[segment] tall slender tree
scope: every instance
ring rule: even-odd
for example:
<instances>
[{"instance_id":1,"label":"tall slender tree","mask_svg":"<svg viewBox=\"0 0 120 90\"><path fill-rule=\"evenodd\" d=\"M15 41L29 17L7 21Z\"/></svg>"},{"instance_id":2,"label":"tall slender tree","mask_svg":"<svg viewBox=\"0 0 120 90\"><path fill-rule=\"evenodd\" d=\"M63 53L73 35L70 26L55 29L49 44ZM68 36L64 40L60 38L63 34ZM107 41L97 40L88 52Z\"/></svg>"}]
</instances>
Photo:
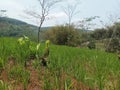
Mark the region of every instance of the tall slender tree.
<instances>
[{"instance_id":1,"label":"tall slender tree","mask_svg":"<svg viewBox=\"0 0 120 90\"><path fill-rule=\"evenodd\" d=\"M49 14L49 13L51 9L51 7L52 7L59 2L63 0L37 0L39 4L39 8L40 10L41 11L37 12L33 10L31 11L32 10L28 11L30 10L25 10L25 14L26 13L31 16L35 18L39 19L39 23L38 32L38 42L40 42L40 34L41 28L44 22Z\"/></svg>"},{"instance_id":2,"label":"tall slender tree","mask_svg":"<svg viewBox=\"0 0 120 90\"><path fill-rule=\"evenodd\" d=\"M68 18L68 22L69 28L72 22L73 17L78 13L80 12L77 10L78 3L74 3L76 4L71 4L73 5L69 4L65 7L63 7L63 10L66 15L67 15Z\"/></svg>"}]
</instances>

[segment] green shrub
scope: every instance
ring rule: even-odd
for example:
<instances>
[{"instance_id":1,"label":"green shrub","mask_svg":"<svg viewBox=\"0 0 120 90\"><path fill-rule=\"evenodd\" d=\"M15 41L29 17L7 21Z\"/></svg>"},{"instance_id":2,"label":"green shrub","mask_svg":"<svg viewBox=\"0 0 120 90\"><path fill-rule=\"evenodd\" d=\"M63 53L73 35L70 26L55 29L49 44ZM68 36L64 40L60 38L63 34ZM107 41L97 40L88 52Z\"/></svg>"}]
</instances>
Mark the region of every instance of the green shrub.
<instances>
[{"instance_id":1,"label":"green shrub","mask_svg":"<svg viewBox=\"0 0 120 90\"><path fill-rule=\"evenodd\" d=\"M73 46L77 46L79 44L80 40L80 36L78 31L76 30L75 29L73 26L68 27L70 26L57 26L55 27L54 27L50 30L46 31L45 35L45 39L49 39L52 43L60 45L66 45Z\"/></svg>"},{"instance_id":2,"label":"green shrub","mask_svg":"<svg viewBox=\"0 0 120 90\"><path fill-rule=\"evenodd\" d=\"M95 49L96 47L95 42L91 41L91 43L90 41L88 45L87 45L89 49Z\"/></svg>"},{"instance_id":3,"label":"green shrub","mask_svg":"<svg viewBox=\"0 0 120 90\"><path fill-rule=\"evenodd\" d=\"M119 54L120 50L120 43L119 38L112 38L110 42L108 42L108 44L106 48L106 52L113 52L111 53L118 52Z\"/></svg>"}]
</instances>

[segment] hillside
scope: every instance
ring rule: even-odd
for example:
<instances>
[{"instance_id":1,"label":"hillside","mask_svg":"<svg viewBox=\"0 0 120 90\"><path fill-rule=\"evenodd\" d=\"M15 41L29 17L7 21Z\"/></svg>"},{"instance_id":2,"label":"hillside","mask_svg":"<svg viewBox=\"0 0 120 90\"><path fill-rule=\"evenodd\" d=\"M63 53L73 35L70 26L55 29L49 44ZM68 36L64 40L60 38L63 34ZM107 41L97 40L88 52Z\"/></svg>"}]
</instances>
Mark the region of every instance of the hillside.
<instances>
[{"instance_id":1,"label":"hillside","mask_svg":"<svg viewBox=\"0 0 120 90\"><path fill-rule=\"evenodd\" d=\"M0 38L0 42L2 42L0 45L0 81L0 90L120 90L120 67L119 60L115 54L105 52L96 50L92 50L85 48L76 48L64 46L54 45L50 45L50 53L49 57L46 58L49 62L47 67L42 66L42 64L39 58L31 58L33 59L29 58L34 55L34 54L40 57L44 54L45 45L41 44L38 51L37 51L35 47L36 47L37 43L29 43L30 47L29 49L28 44L27 42L21 45L22 44L17 43L17 39L15 38ZM26 64L24 63L27 62Z\"/></svg>"},{"instance_id":2,"label":"hillside","mask_svg":"<svg viewBox=\"0 0 120 90\"><path fill-rule=\"evenodd\" d=\"M8 23L14 25L29 25L27 23L16 19L5 17L0 17L0 23Z\"/></svg>"},{"instance_id":3,"label":"hillside","mask_svg":"<svg viewBox=\"0 0 120 90\"><path fill-rule=\"evenodd\" d=\"M0 37L19 37L25 35L29 36L31 39L33 37L34 40L36 37L37 27L26 23L26 22L21 21L16 19L4 17L0 17Z\"/></svg>"},{"instance_id":4,"label":"hillside","mask_svg":"<svg viewBox=\"0 0 120 90\"><path fill-rule=\"evenodd\" d=\"M5 17L0 17L0 37L4 37L2 36L9 37L19 37L25 35L29 37L33 40L37 40L37 33L38 27L27 23L16 19ZM42 30L47 30L51 27L42 27Z\"/></svg>"}]
</instances>

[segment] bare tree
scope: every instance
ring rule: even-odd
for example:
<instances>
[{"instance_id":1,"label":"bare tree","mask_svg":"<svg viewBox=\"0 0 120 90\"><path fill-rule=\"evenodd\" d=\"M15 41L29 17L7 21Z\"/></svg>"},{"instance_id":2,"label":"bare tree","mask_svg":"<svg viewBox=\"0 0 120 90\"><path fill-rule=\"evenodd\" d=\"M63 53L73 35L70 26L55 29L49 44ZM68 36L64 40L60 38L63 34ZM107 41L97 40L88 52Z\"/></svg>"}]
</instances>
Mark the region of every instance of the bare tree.
<instances>
[{"instance_id":1,"label":"bare tree","mask_svg":"<svg viewBox=\"0 0 120 90\"><path fill-rule=\"evenodd\" d=\"M113 25L116 23L118 23L120 20L119 16L118 15L114 15L110 14L108 17L108 21L110 21L106 24L103 24L105 23L101 21L102 25L106 28L108 29ZM111 38L109 38L108 42L105 43L105 49L107 50L109 47L112 41L115 36L116 31L117 33L117 28L116 30L117 26L116 24L113 28L113 32L111 36Z\"/></svg>"},{"instance_id":2,"label":"bare tree","mask_svg":"<svg viewBox=\"0 0 120 90\"><path fill-rule=\"evenodd\" d=\"M68 4L66 7L63 7L63 11L64 11L68 18L68 25L70 26L73 18L79 11L77 9L78 4L77 3L73 5Z\"/></svg>"},{"instance_id":3,"label":"bare tree","mask_svg":"<svg viewBox=\"0 0 120 90\"><path fill-rule=\"evenodd\" d=\"M38 43L40 40L40 34L41 28L44 22L49 14L50 11L52 6L53 6L57 3L61 1L62 0L37 0L39 4L40 8L40 13L33 10L34 11L25 10L25 14L26 13L31 16L35 18L39 19L39 23L38 32Z\"/></svg>"},{"instance_id":4,"label":"bare tree","mask_svg":"<svg viewBox=\"0 0 120 90\"><path fill-rule=\"evenodd\" d=\"M93 28L96 24L92 22L94 20L101 17L97 16L94 16L92 17L86 18L82 20L81 19L78 23L78 26L77 27L83 30L89 30Z\"/></svg>"}]
</instances>

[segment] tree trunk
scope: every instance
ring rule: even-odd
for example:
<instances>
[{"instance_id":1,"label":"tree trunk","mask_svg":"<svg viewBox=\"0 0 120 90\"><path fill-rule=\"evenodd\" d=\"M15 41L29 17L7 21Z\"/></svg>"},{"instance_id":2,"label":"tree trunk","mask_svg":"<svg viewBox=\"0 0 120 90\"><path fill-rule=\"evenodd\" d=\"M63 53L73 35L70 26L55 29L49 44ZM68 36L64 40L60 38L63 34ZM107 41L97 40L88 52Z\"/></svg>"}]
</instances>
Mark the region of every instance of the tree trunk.
<instances>
[{"instance_id":1,"label":"tree trunk","mask_svg":"<svg viewBox=\"0 0 120 90\"><path fill-rule=\"evenodd\" d=\"M38 44L40 41L40 33L42 25L44 21L45 20L41 21L41 22L38 28Z\"/></svg>"},{"instance_id":2,"label":"tree trunk","mask_svg":"<svg viewBox=\"0 0 120 90\"><path fill-rule=\"evenodd\" d=\"M40 41L40 31L41 27L38 27L38 44Z\"/></svg>"}]
</instances>

